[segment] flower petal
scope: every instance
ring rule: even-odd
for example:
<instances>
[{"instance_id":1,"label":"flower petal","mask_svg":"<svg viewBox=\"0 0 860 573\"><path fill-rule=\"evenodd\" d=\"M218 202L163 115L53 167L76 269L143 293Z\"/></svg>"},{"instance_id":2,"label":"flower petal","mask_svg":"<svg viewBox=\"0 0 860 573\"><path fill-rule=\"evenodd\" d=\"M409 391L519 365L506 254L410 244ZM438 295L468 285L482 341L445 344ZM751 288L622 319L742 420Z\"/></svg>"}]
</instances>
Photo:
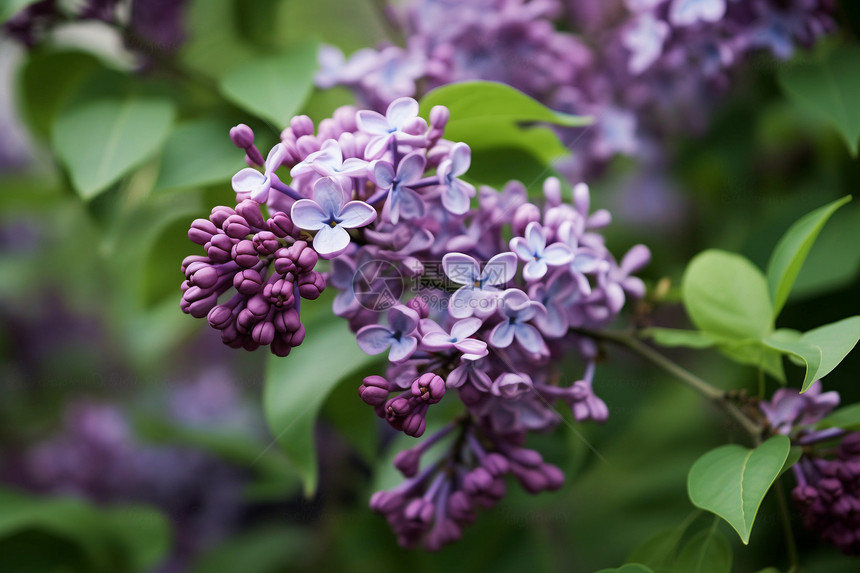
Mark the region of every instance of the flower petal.
<instances>
[{"instance_id":1,"label":"flower petal","mask_svg":"<svg viewBox=\"0 0 860 573\"><path fill-rule=\"evenodd\" d=\"M376 220L377 214L374 208L368 204L362 201L350 201L338 212L337 217L340 221L339 226L346 228L354 228L366 226Z\"/></svg>"},{"instance_id":2,"label":"flower petal","mask_svg":"<svg viewBox=\"0 0 860 573\"><path fill-rule=\"evenodd\" d=\"M530 260L525 266L523 270L523 277L528 281L540 280L546 273L548 269L546 263L542 260Z\"/></svg>"},{"instance_id":3,"label":"flower petal","mask_svg":"<svg viewBox=\"0 0 860 573\"><path fill-rule=\"evenodd\" d=\"M250 193L257 189L261 184L267 180L267 177L255 169L249 168L244 168L234 175L231 181L233 190L238 193Z\"/></svg>"},{"instance_id":4,"label":"flower petal","mask_svg":"<svg viewBox=\"0 0 860 573\"><path fill-rule=\"evenodd\" d=\"M510 245L511 250L515 252L520 259L524 261L529 261L534 258L534 254L529 247L527 240L522 237L511 238Z\"/></svg>"},{"instance_id":5,"label":"flower petal","mask_svg":"<svg viewBox=\"0 0 860 573\"><path fill-rule=\"evenodd\" d=\"M418 342L416 338L412 336L406 336L398 340L393 340L389 354L389 360L394 363L399 363L404 361L411 357L414 353L416 351Z\"/></svg>"},{"instance_id":6,"label":"flower petal","mask_svg":"<svg viewBox=\"0 0 860 573\"><path fill-rule=\"evenodd\" d=\"M442 203L446 210L455 215L463 215L469 210L470 202L469 197L459 189L456 185L453 184L446 187L441 196Z\"/></svg>"},{"instance_id":7,"label":"flower petal","mask_svg":"<svg viewBox=\"0 0 860 573\"><path fill-rule=\"evenodd\" d=\"M370 160L379 158L383 156L388 148L390 142L394 135L386 133L383 135L378 135L370 140L365 149L365 159Z\"/></svg>"},{"instance_id":8,"label":"flower petal","mask_svg":"<svg viewBox=\"0 0 860 573\"><path fill-rule=\"evenodd\" d=\"M401 130L406 123L418 116L419 108L419 104L415 99L408 97L403 97L395 100L388 106L386 113L387 127L389 130L393 128Z\"/></svg>"},{"instance_id":9,"label":"flower petal","mask_svg":"<svg viewBox=\"0 0 860 573\"><path fill-rule=\"evenodd\" d=\"M340 226L331 227L325 224L317 233L314 238L313 243L314 248L322 258L328 259L337 256L346 249L350 242L350 237L348 232Z\"/></svg>"},{"instance_id":10,"label":"flower petal","mask_svg":"<svg viewBox=\"0 0 860 573\"><path fill-rule=\"evenodd\" d=\"M529 324L520 324L514 329L517 341L521 344L523 348L532 353L538 354L545 348L545 344L538 330L533 326Z\"/></svg>"},{"instance_id":11,"label":"flower petal","mask_svg":"<svg viewBox=\"0 0 860 573\"><path fill-rule=\"evenodd\" d=\"M407 188L401 188L397 198L399 205L398 204L399 215L408 220L419 218L424 216L425 210L425 203L419 194L414 190Z\"/></svg>"},{"instance_id":12,"label":"flower petal","mask_svg":"<svg viewBox=\"0 0 860 573\"><path fill-rule=\"evenodd\" d=\"M388 312L388 322L390 327L393 332L399 332L405 335L411 334L416 328L420 319L419 315L409 307L402 305L398 305L391 308Z\"/></svg>"},{"instance_id":13,"label":"flower petal","mask_svg":"<svg viewBox=\"0 0 860 573\"><path fill-rule=\"evenodd\" d=\"M487 345L484 341L471 338L468 338L454 344L455 348L465 355L474 356L485 356L488 354ZM473 360L476 358L469 358Z\"/></svg>"},{"instance_id":14,"label":"flower petal","mask_svg":"<svg viewBox=\"0 0 860 573\"><path fill-rule=\"evenodd\" d=\"M451 163L451 174L456 177L465 174L468 170L470 166L471 156L471 150L467 144L461 142L454 145L451 151L450 157Z\"/></svg>"},{"instance_id":15,"label":"flower petal","mask_svg":"<svg viewBox=\"0 0 860 573\"><path fill-rule=\"evenodd\" d=\"M542 227L539 222L533 221L528 224L525 233L525 237L528 243L530 251L537 256L542 256L546 243L546 237L544 236Z\"/></svg>"},{"instance_id":16,"label":"flower petal","mask_svg":"<svg viewBox=\"0 0 860 573\"><path fill-rule=\"evenodd\" d=\"M361 176L367 173L368 167L368 162L359 158L347 158L342 164L339 169L335 169L339 174L354 177Z\"/></svg>"},{"instance_id":17,"label":"flower petal","mask_svg":"<svg viewBox=\"0 0 860 573\"><path fill-rule=\"evenodd\" d=\"M449 253L443 256L442 263L443 271L448 278L458 284L467 285L471 288L476 280L481 276L477 261L470 256L460 253Z\"/></svg>"},{"instance_id":18,"label":"flower petal","mask_svg":"<svg viewBox=\"0 0 860 573\"><path fill-rule=\"evenodd\" d=\"M302 229L314 231L323 228L326 224L328 217L317 203L308 199L300 199L294 203L291 209L290 217L295 225Z\"/></svg>"},{"instance_id":19,"label":"flower petal","mask_svg":"<svg viewBox=\"0 0 860 573\"><path fill-rule=\"evenodd\" d=\"M356 334L356 340L359 347L367 354L374 355L382 353L392 345L393 339L390 331L384 327L379 325L369 325L361 328Z\"/></svg>"},{"instance_id":20,"label":"flower petal","mask_svg":"<svg viewBox=\"0 0 860 573\"><path fill-rule=\"evenodd\" d=\"M406 186L417 181L423 176L426 165L426 159L421 151L408 154L402 159L397 169L397 176L402 185Z\"/></svg>"},{"instance_id":21,"label":"flower petal","mask_svg":"<svg viewBox=\"0 0 860 573\"><path fill-rule=\"evenodd\" d=\"M558 266L572 262L573 256L568 246L561 243L554 243L545 248L543 255L543 259L546 264L553 266Z\"/></svg>"},{"instance_id":22,"label":"flower petal","mask_svg":"<svg viewBox=\"0 0 860 573\"><path fill-rule=\"evenodd\" d=\"M389 131L388 119L377 112L369 110L362 110L357 112L356 117L356 124L360 130L372 135L387 135Z\"/></svg>"},{"instance_id":23,"label":"flower petal","mask_svg":"<svg viewBox=\"0 0 860 573\"><path fill-rule=\"evenodd\" d=\"M466 318L473 315L477 305L476 294L480 292L471 286L463 286L452 295L448 302L448 309L449 315L455 318Z\"/></svg>"},{"instance_id":24,"label":"flower petal","mask_svg":"<svg viewBox=\"0 0 860 573\"><path fill-rule=\"evenodd\" d=\"M454 343L451 342L451 336L444 332L430 332L422 337L421 344L423 348L429 351L436 352L445 351L453 347Z\"/></svg>"},{"instance_id":25,"label":"flower petal","mask_svg":"<svg viewBox=\"0 0 860 573\"><path fill-rule=\"evenodd\" d=\"M502 285L510 281L516 273L517 267L517 258L515 254L511 252L504 252L496 255L489 260L485 266L480 276L484 285Z\"/></svg>"},{"instance_id":26,"label":"flower petal","mask_svg":"<svg viewBox=\"0 0 860 573\"><path fill-rule=\"evenodd\" d=\"M335 218L338 214L346 202L346 198L343 188L337 179L330 177L325 177L316 181L313 188L313 199L319 206L328 219Z\"/></svg>"},{"instance_id":27,"label":"flower petal","mask_svg":"<svg viewBox=\"0 0 860 573\"><path fill-rule=\"evenodd\" d=\"M489 344L497 348L507 348L513 341L516 329L515 325L513 325L506 321L505 321L498 324L491 332L488 339Z\"/></svg>"},{"instance_id":28,"label":"flower petal","mask_svg":"<svg viewBox=\"0 0 860 573\"><path fill-rule=\"evenodd\" d=\"M451 337L461 341L467 338L476 332L480 328L483 323L482 319L476 318L467 318L456 322L451 329Z\"/></svg>"},{"instance_id":29,"label":"flower petal","mask_svg":"<svg viewBox=\"0 0 860 573\"><path fill-rule=\"evenodd\" d=\"M391 189L395 175L394 167L390 162L379 160L375 160L370 164L369 177L380 190Z\"/></svg>"},{"instance_id":30,"label":"flower petal","mask_svg":"<svg viewBox=\"0 0 860 573\"><path fill-rule=\"evenodd\" d=\"M287 151L285 147L282 143L277 143L270 151L265 161L265 169L266 173L272 173L280 167L287 154Z\"/></svg>"}]
</instances>

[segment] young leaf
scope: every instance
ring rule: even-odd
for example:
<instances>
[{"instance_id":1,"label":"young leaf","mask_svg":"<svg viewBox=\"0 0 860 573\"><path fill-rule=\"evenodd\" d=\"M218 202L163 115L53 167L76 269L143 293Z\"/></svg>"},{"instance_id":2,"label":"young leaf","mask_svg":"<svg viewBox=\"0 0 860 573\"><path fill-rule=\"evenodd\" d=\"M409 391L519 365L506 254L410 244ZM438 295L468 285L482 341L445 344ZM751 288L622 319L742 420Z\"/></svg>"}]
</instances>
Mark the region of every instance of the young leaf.
<instances>
[{"instance_id":1,"label":"young leaf","mask_svg":"<svg viewBox=\"0 0 860 573\"><path fill-rule=\"evenodd\" d=\"M732 562L732 550L730 544L716 528L717 522L715 522L714 527L702 530L692 537L681 552L673 566L673 570L686 573L730 573Z\"/></svg>"},{"instance_id":2,"label":"young leaf","mask_svg":"<svg viewBox=\"0 0 860 573\"><path fill-rule=\"evenodd\" d=\"M317 414L330 392L342 381L354 384L357 389L361 381L354 379L354 375L367 366L374 358L363 353L356 344L355 337L343 322L332 315L329 320L322 320L306 325L307 337L301 346L297 347L285 358L271 356L267 362L263 400L266 419L272 433L302 478L306 495L312 496L316 489L318 472L314 438L314 431ZM336 353L336 359L332 360L334 348Z\"/></svg>"},{"instance_id":3,"label":"young leaf","mask_svg":"<svg viewBox=\"0 0 860 573\"><path fill-rule=\"evenodd\" d=\"M767 280L773 307L774 318L778 316L786 301L808 254L819 233L833 213L851 200L851 196L847 196L817 209L794 223L780 240L772 253L767 269Z\"/></svg>"},{"instance_id":4,"label":"young leaf","mask_svg":"<svg viewBox=\"0 0 860 573\"><path fill-rule=\"evenodd\" d=\"M442 105L449 107L451 122L481 119L493 119L499 123L542 122L571 127L588 125L592 123L592 118L577 116L554 111L514 88L502 83L483 81L468 81L451 84L434 89L423 97L420 103L420 114L426 118L433 106Z\"/></svg>"},{"instance_id":5,"label":"young leaf","mask_svg":"<svg viewBox=\"0 0 860 573\"><path fill-rule=\"evenodd\" d=\"M122 98L107 98L94 101L77 101L61 110L53 127L52 142L60 159L70 172L71 180L82 199L89 200L101 193L132 169L143 163L161 147L168 135L174 117L174 105L169 99L153 97L138 97L130 95Z\"/></svg>"},{"instance_id":6,"label":"young leaf","mask_svg":"<svg viewBox=\"0 0 860 573\"><path fill-rule=\"evenodd\" d=\"M317 45L313 42L304 42L283 53L257 59L239 66L219 80L219 86L224 96L244 109L262 118L272 122L278 130L286 126L291 118L298 112L313 90L314 75L317 67Z\"/></svg>"},{"instance_id":7,"label":"young leaf","mask_svg":"<svg viewBox=\"0 0 860 573\"><path fill-rule=\"evenodd\" d=\"M744 257L719 250L708 250L696 256L689 265L682 280L682 292L685 308L693 323L705 332L732 339L758 339L773 331L772 307L765 278L759 270Z\"/></svg>"},{"instance_id":8,"label":"young leaf","mask_svg":"<svg viewBox=\"0 0 860 573\"><path fill-rule=\"evenodd\" d=\"M751 531L760 505L765 495L781 471L790 452L790 440L786 436L778 435L772 437L753 450L737 445L728 445L717 448L700 457L693 465L688 475L688 494L692 503L698 507L712 512L726 520L737 532L744 544L748 544Z\"/></svg>"},{"instance_id":9,"label":"young leaf","mask_svg":"<svg viewBox=\"0 0 860 573\"><path fill-rule=\"evenodd\" d=\"M229 181L234 174L246 166L243 157L244 153L233 145L229 137L230 123L214 119L202 119L181 124L173 131L165 144L159 173L154 189L159 190L206 186L211 184Z\"/></svg>"},{"instance_id":10,"label":"young leaf","mask_svg":"<svg viewBox=\"0 0 860 573\"><path fill-rule=\"evenodd\" d=\"M783 88L798 107L829 123L839 131L846 143L852 155L856 156L860 137L860 109L855 105L860 98L860 46L843 46L833 51L820 61L809 64L782 67L779 77Z\"/></svg>"},{"instance_id":11,"label":"young leaf","mask_svg":"<svg viewBox=\"0 0 860 573\"><path fill-rule=\"evenodd\" d=\"M860 339L860 316L854 316L809 331L793 342L780 340L767 339L763 342L768 346L798 359L806 368L806 372L802 386L801 392L805 392L813 382L822 378L831 372L845 357L854 347Z\"/></svg>"},{"instance_id":12,"label":"young leaf","mask_svg":"<svg viewBox=\"0 0 860 573\"><path fill-rule=\"evenodd\" d=\"M860 403L856 403L844 407L837 410L819 422L816 427L820 429L835 427L841 428L850 431L860 431Z\"/></svg>"}]
</instances>

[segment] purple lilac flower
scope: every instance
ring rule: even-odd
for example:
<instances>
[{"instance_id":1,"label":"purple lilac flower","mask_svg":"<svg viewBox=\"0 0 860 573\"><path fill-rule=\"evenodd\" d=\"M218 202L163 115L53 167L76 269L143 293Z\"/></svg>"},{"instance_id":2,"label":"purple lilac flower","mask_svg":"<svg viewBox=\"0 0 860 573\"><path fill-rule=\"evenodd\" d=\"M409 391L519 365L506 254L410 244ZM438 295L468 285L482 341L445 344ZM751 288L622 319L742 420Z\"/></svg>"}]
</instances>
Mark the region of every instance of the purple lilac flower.
<instances>
[{"instance_id":1,"label":"purple lilac flower","mask_svg":"<svg viewBox=\"0 0 860 573\"><path fill-rule=\"evenodd\" d=\"M265 169L263 174L253 168L245 168L232 177L232 185L238 200L251 199L259 203L265 203L268 198L270 188L280 183L275 172L282 164L286 151L282 144L277 144L269 153L264 163ZM253 133L250 140L253 141Z\"/></svg>"},{"instance_id":2,"label":"purple lilac flower","mask_svg":"<svg viewBox=\"0 0 860 573\"><path fill-rule=\"evenodd\" d=\"M609 411L593 390L597 352L593 341L571 329L598 329L616 318L628 296L641 296L644 286L632 273L648 260L648 249L638 245L618 264L598 231L612 220L607 211L591 212L588 186L576 185L569 204L563 201L560 181L551 177L544 183L545 205L530 202L521 183L511 182L501 191L482 187L477 209L468 208L474 189L466 183L469 147L442 138L450 113L439 106L430 112L429 123L415 116L416 102L399 100L383 115L343 107L317 126L300 115L281 133L281 165L290 170L292 179L265 199L270 219L262 219L260 203L247 198L235 208L215 207L209 220L194 221L188 237L205 248L207 256L186 258L183 311L207 318L229 345L251 349L269 343L276 354L285 355L304 338L298 298L316 298L326 285L338 289L333 311L347 319L360 348L371 354L389 353L386 373L364 378L358 396L394 429L419 439L428 431L427 412L442 400L455 401L464 412L440 434L431 431L426 443L445 442L449 451L423 467L420 461L431 448L420 445L400 454L395 462L407 480L396 489L375 495L370 505L387 516L401 543L434 549L457 538L478 507L492 505L505 494L504 475L511 473L528 492L559 488L564 479L561 472L521 445L530 431L550 431L560 421L554 405L560 401L569 406L576 421L605 421ZM572 356L581 358L584 373L579 381L563 384L558 362ZM231 136L250 160L260 165L249 130L237 129ZM320 257L331 258L330 272L324 275L315 270ZM511 247L528 259L521 272ZM404 209L407 195L425 208ZM237 292L225 302L218 301L232 286ZM449 209L452 194L465 206ZM390 215L399 200L400 216ZM510 228L520 240L509 241ZM266 177L254 171L254 181Z\"/></svg>"}]
</instances>

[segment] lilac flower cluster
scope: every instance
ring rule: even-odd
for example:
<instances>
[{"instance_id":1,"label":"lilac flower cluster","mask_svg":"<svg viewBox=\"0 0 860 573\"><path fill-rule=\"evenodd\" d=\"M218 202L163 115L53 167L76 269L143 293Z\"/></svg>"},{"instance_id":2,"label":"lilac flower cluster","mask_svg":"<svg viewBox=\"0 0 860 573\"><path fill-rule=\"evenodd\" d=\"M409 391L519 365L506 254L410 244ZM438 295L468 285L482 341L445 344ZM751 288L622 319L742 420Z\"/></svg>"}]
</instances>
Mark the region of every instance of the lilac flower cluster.
<instances>
[{"instance_id":1,"label":"lilac flower cluster","mask_svg":"<svg viewBox=\"0 0 860 573\"><path fill-rule=\"evenodd\" d=\"M133 0L125 18L127 6L119 0L86 0L70 3L57 0L41 0L27 6L3 24L1 31L26 47L32 47L41 42L52 29L67 22L92 20L120 26L124 31L127 44L132 48L144 52L148 50L173 51L181 45L185 38L183 19L186 0Z\"/></svg>"},{"instance_id":2,"label":"lilac flower cluster","mask_svg":"<svg viewBox=\"0 0 860 573\"><path fill-rule=\"evenodd\" d=\"M80 400L71 404L65 411L65 423L61 431L19 453L4 452L2 479L16 486L42 493L79 496L98 503L134 502L151 504L164 511L173 522L174 542L170 559L156 571L162 573L186 571L191 560L223 538L236 527L243 511L243 503L239 493L248 478L241 470L201 451L175 446L158 447L140 443L131 428L124 412L112 404ZM193 396L200 402L206 402L207 395Z\"/></svg>"},{"instance_id":3,"label":"lilac flower cluster","mask_svg":"<svg viewBox=\"0 0 860 573\"><path fill-rule=\"evenodd\" d=\"M834 545L847 554L860 556L860 434L835 427L818 430L813 426L837 406L840 400L838 393L833 391L821 393L821 382L816 382L806 393L800 394L794 389L779 389L770 401L761 403L760 407L773 431L791 436L794 444L804 447L803 456L792 468L798 484L792 492L792 497L803 517L804 526L811 531L817 532L823 540Z\"/></svg>"},{"instance_id":4,"label":"lilac flower cluster","mask_svg":"<svg viewBox=\"0 0 860 573\"><path fill-rule=\"evenodd\" d=\"M381 109L398 97L415 96L432 88L462 80L487 80L505 82L560 111L593 116L597 123L588 129L564 129L564 140L579 152L563 169L574 181L589 175L615 155L650 157L660 149L654 142L668 130L702 129L715 94L727 87L732 74L752 53L767 52L780 59L791 57L797 46L808 46L835 28L833 0L579 0L563 3L559 0L413 0L395 21L406 39L405 47L386 45L377 50L363 48L348 57L332 46L321 48L317 85L324 89L338 84L351 88L363 105ZM555 22L564 19L573 32L557 30Z\"/></svg>"},{"instance_id":5,"label":"lilac flower cluster","mask_svg":"<svg viewBox=\"0 0 860 573\"><path fill-rule=\"evenodd\" d=\"M598 351L593 340L577 331L602 327L613 320L629 298L643 295L645 285L632 274L649 262L649 249L637 245L618 264L598 232L612 220L607 210L591 212L588 186L574 186L571 203L564 203L559 179L545 181L543 206L529 201L523 184L511 182L502 190L476 188L464 178L472 161L469 146L442 139L450 111L436 106L425 122L414 99L400 97L381 113L342 107L315 129L309 117L295 117L265 161L244 125L233 130L233 139L252 166L233 177L237 208L215 207L212 219L194 221L188 237L207 249L207 256L186 258L183 309L222 330L227 344L251 348L268 343L279 354L284 312L300 325L297 301L312 284L314 296L327 284L337 289L333 313L348 320L360 348L369 354L388 354L387 374L364 379L359 396L395 429L417 438L426 432L430 408L451 393L466 407L463 416L398 457L397 466L408 479L399 487L373 496L372 507L386 516L403 544L434 549L459 537L463 526L473 520L475 508L492 505L505 494L504 475L513 474L528 492L556 489L564 482L562 472L522 445L528 432L551 430L560 420L554 404L564 402L577 422L607 420L608 408L592 389ZM573 384L563 384L559 361L577 355L584 362L584 375ZM431 445L444 440L448 452L422 466L422 458ZM313 266L330 259L330 271L322 276ZM225 304L217 299L232 286L237 292ZM282 181L277 169L289 169L289 184ZM259 210L262 202L271 216L265 221Z\"/></svg>"}]
</instances>

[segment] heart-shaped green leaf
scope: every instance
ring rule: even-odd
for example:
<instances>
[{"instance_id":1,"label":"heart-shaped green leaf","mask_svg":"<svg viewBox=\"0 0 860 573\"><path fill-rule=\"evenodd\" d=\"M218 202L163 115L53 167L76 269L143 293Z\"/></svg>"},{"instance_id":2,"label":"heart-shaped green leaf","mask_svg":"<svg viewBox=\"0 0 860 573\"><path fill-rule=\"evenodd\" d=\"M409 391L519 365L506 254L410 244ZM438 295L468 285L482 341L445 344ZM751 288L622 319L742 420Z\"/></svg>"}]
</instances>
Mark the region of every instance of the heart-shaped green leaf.
<instances>
[{"instance_id":1,"label":"heart-shaped green leaf","mask_svg":"<svg viewBox=\"0 0 860 573\"><path fill-rule=\"evenodd\" d=\"M278 130L286 126L290 120L301 108L313 90L313 81L317 66L317 46L315 42L305 42L283 53L257 59L240 65L219 80L219 88L227 98L246 110L272 122Z\"/></svg>"},{"instance_id":2,"label":"heart-shaped green leaf","mask_svg":"<svg viewBox=\"0 0 860 573\"><path fill-rule=\"evenodd\" d=\"M270 430L287 455L289 460L301 475L306 495L311 496L316 490L318 472L314 438L314 431L317 415L326 398L341 381L354 384L357 389L361 381L354 378L375 358L365 354L358 348L354 336L343 321L330 315L329 320L320 320L306 325L306 340L285 358L271 356L267 362L263 400L265 414Z\"/></svg>"},{"instance_id":3,"label":"heart-shaped green leaf","mask_svg":"<svg viewBox=\"0 0 860 573\"><path fill-rule=\"evenodd\" d=\"M682 294L685 308L693 323L701 330L721 337L738 340L763 338L773 330L772 307L764 275L750 262L742 256L718 250L707 250L694 258L686 269L682 282Z\"/></svg>"},{"instance_id":4,"label":"heart-shaped green leaf","mask_svg":"<svg viewBox=\"0 0 860 573\"><path fill-rule=\"evenodd\" d=\"M789 296L793 285L815 240L829 218L842 206L851 201L851 196L847 196L823 206L808 214L794 223L780 240L772 253L767 269L767 278L770 295L773 302L774 319L779 314Z\"/></svg>"},{"instance_id":5,"label":"heart-shaped green leaf","mask_svg":"<svg viewBox=\"0 0 860 573\"><path fill-rule=\"evenodd\" d=\"M229 137L230 126L228 122L212 119L203 119L180 124L171 134L164 147L159 174L155 184L155 190L176 189L203 186L221 182L228 182L234 174L247 165L243 160L243 152L234 146Z\"/></svg>"},{"instance_id":6,"label":"heart-shaped green leaf","mask_svg":"<svg viewBox=\"0 0 860 573\"><path fill-rule=\"evenodd\" d=\"M850 431L860 431L860 403L856 403L838 409L818 423L816 427L820 429L835 427L841 428Z\"/></svg>"},{"instance_id":7,"label":"heart-shaped green leaf","mask_svg":"<svg viewBox=\"0 0 860 573\"><path fill-rule=\"evenodd\" d=\"M688 475L688 495L694 505L712 512L726 520L737 532L744 544L748 543L757 512L767 492L783 468L790 451L790 440L786 436L778 435L771 438L753 450L737 445L728 445L717 448L700 457L693 465Z\"/></svg>"},{"instance_id":8,"label":"heart-shaped green leaf","mask_svg":"<svg viewBox=\"0 0 860 573\"><path fill-rule=\"evenodd\" d=\"M114 97L99 99L94 101L78 99L60 111L54 124L52 136L53 145L60 159L69 171L73 185L82 199L89 200L102 192L128 172L150 158L162 145L168 136L174 116L174 106L170 99L129 95L124 97Z\"/></svg>"}]
</instances>

